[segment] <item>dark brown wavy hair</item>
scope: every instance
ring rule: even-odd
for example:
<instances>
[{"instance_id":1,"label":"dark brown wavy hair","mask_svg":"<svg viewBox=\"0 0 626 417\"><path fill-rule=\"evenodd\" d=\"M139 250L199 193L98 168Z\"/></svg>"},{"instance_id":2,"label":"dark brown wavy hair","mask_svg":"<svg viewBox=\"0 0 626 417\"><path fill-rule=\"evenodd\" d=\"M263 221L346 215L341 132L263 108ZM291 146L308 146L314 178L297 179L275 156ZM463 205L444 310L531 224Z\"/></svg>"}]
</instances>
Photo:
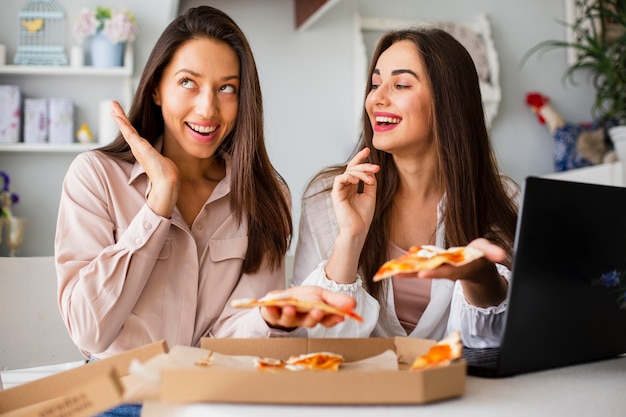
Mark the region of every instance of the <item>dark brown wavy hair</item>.
<instances>
[{"instance_id":1,"label":"dark brown wavy hair","mask_svg":"<svg viewBox=\"0 0 626 417\"><path fill-rule=\"evenodd\" d=\"M289 198L286 194L287 184L270 162L265 145L262 97L257 69L251 48L243 32L231 18L220 10L207 6L200 6L188 10L170 23L158 39L146 63L127 117L140 135L154 145L164 132L164 121L160 107L155 104L152 97L166 67L179 47L188 40L206 38L217 40L226 43L234 50L239 59L241 76L237 122L235 127L216 152L217 157L228 155L231 166L231 190L230 205L236 218L240 223L246 216L248 221L249 246L243 268L244 273L256 272L264 260L273 268L277 268L281 263L290 244L293 230ZM134 163L135 159L123 136L119 134L111 144L102 147L98 150L116 158Z\"/></svg>"},{"instance_id":2,"label":"dark brown wavy hair","mask_svg":"<svg viewBox=\"0 0 626 417\"><path fill-rule=\"evenodd\" d=\"M422 61L432 96L431 115L435 145L437 150L436 168L439 183L443 185L445 196L443 219L445 226L445 247L466 245L475 238L484 237L501 246L507 251L510 265L517 218L517 203L510 198L502 181L486 127L478 78L472 58L464 47L451 35L443 30L432 28L420 28L387 32L379 41L373 55L368 75L366 94L370 92L372 85L371 78L380 55L396 42L407 40L413 43ZM379 300L383 299L385 281L374 283L372 277L379 267L388 259L391 228L392 204L399 184L398 173L391 154L375 149L372 142L373 130L366 111L364 109L362 135L350 159L365 146L371 149L369 162L381 166L381 171L377 175L377 199L374 217L361 253L359 262L366 288ZM326 169L320 175L334 175L344 171L346 165Z\"/></svg>"}]
</instances>

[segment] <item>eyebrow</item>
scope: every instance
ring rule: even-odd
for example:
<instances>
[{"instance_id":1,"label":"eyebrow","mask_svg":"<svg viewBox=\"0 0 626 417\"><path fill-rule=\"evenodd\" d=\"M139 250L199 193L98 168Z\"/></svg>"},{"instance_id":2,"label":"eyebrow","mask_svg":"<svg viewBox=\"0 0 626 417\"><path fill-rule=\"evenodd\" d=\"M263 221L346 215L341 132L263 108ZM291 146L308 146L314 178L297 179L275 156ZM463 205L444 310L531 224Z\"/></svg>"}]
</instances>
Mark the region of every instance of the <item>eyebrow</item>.
<instances>
[{"instance_id":1,"label":"eyebrow","mask_svg":"<svg viewBox=\"0 0 626 417\"><path fill-rule=\"evenodd\" d=\"M413 71L409 69L396 69L398 70L393 70L391 73L392 76L394 76L406 73L413 75L416 78L418 78L417 74ZM379 75L380 75L380 70L378 69L374 69L373 73Z\"/></svg>"},{"instance_id":2,"label":"eyebrow","mask_svg":"<svg viewBox=\"0 0 626 417\"><path fill-rule=\"evenodd\" d=\"M177 71L176 71L175 75L177 75L181 73L188 73L196 77L200 77L200 74L192 70L191 70L183 68ZM228 76L222 77L222 80L225 81L233 80L233 79L237 80L241 79L239 75L230 75Z\"/></svg>"}]
</instances>

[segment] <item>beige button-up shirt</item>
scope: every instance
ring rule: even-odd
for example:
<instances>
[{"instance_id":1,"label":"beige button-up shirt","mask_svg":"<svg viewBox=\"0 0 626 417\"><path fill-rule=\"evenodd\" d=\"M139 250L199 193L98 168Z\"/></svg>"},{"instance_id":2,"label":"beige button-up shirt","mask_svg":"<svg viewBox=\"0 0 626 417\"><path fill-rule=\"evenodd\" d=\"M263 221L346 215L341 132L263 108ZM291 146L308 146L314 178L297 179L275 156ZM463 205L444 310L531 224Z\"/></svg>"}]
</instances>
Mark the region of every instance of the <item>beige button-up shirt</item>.
<instances>
[{"instance_id":1,"label":"beige button-up shirt","mask_svg":"<svg viewBox=\"0 0 626 417\"><path fill-rule=\"evenodd\" d=\"M179 345L198 346L202 337L265 337L283 335L280 331L270 329L262 318L258 309L242 310L230 308L230 299L260 297L269 291L286 287L284 264L276 271L263 267L255 274L242 274L241 269L248 245L247 221L237 225L229 206L230 180L230 164L226 163L226 176L219 183L190 228L176 208L170 219L158 216L145 204L150 185L149 179L140 165L115 160L96 151L89 151L77 156L71 165L63 183L55 241L55 252L58 286L57 296L62 317L76 345L86 354L102 358L162 339L166 340L169 346Z\"/></svg>"},{"instance_id":2,"label":"beige button-up shirt","mask_svg":"<svg viewBox=\"0 0 626 417\"><path fill-rule=\"evenodd\" d=\"M504 300L500 305L484 308L473 306L465 300L461 283L445 279L433 279L430 289L430 299L417 324L411 332L407 333L398 318L393 279L388 281L387 290L387 304L381 307L378 301L363 288L361 277L357 277L355 282L350 284L339 284L327 278L324 271L325 265L333 250L334 242L339 230L330 193L321 191L332 185L333 178L324 178L315 182L305 194L300 221L299 237L295 255L293 285L316 285L332 291L350 295L357 300L356 312L364 318L364 323L347 320L327 329L320 325L306 331L308 337L326 338L339 337L355 338L362 337L384 337L405 336L438 340L456 329L461 332L464 345L472 347L490 347L499 346L504 329L504 321L508 300ZM445 198L438 204L437 215L436 245L443 247L445 240L445 230L442 219ZM508 280L512 279L510 272L505 266L496 264L498 272ZM505 183L510 193L517 199L516 187L512 184ZM406 303L415 303L412 299L400 299ZM402 309L411 308L411 304L398 307ZM299 335L303 336L303 330L299 330Z\"/></svg>"}]
</instances>

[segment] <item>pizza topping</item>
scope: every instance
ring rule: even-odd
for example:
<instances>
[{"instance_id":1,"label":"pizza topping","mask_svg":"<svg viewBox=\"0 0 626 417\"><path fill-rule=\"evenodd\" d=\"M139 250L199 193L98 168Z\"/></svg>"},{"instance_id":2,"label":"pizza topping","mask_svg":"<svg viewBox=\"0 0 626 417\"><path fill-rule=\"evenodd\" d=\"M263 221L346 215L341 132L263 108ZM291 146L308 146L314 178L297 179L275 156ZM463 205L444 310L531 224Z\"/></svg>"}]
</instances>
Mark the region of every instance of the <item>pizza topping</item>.
<instances>
[{"instance_id":1,"label":"pizza topping","mask_svg":"<svg viewBox=\"0 0 626 417\"><path fill-rule=\"evenodd\" d=\"M317 308L329 314L335 314L350 318L363 323L363 318L350 309L340 309L320 301L308 301L298 299L292 296L290 292L285 291L283 292L271 293L261 298L257 299L250 298L248 299L236 299L231 302L231 306L238 308L269 307L279 307L292 306L296 308L298 312L305 313Z\"/></svg>"},{"instance_id":2,"label":"pizza topping","mask_svg":"<svg viewBox=\"0 0 626 417\"><path fill-rule=\"evenodd\" d=\"M449 365L452 361L461 357L462 351L462 344L460 334L460 332L455 331L431 347L427 353L416 358L412 364L410 370L418 370L445 366Z\"/></svg>"},{"instance_id":3,"label":"pizza topping","mask_svg":"<svg viewBox=\"0 0 626 417\"><path fill-rule=\"evenodd\" d=\"M431 270L440 266L445 263L455 266L461 266L481 257L485 254L478 249L469 246L457 247L452 247L446 250L432 245L412 246L406 253L399 257L385 262L374 275L373 280L378 281L395 275L401 273L415 273L424 270Z\"/></svg>"}]
</instances>

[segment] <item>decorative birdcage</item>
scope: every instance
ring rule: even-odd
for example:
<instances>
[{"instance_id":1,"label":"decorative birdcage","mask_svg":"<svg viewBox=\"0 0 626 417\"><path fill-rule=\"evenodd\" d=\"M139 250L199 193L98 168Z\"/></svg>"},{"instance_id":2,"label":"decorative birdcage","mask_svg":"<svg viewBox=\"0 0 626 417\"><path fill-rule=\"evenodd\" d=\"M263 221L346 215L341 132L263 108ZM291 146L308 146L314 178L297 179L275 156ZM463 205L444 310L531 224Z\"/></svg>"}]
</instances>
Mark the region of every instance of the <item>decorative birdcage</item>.
<instances>
[{"instance_id":1,"label":"decorative birdcage","mask_svg":"<svg viewBox=\"0 0 626 417\"><path fill-rule=\"evenodd\" d=\"M65 50L65 14L62 8L53 0L28 0L18 14L18 43L14 61L15 65L67 65L68 59Z\"/></svg>"}]
</instances>

